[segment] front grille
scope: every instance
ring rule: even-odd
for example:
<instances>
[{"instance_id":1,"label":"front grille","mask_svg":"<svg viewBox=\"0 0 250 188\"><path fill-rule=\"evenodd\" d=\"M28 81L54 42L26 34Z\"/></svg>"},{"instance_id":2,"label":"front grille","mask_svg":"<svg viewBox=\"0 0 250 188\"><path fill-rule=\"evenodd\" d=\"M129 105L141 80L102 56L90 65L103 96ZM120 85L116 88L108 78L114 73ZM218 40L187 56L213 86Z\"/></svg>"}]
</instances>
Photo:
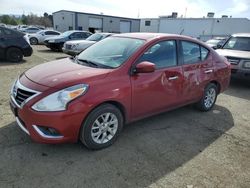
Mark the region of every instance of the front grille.
<instances>
[{"instance_id":1,"label":"front grille","mask_svg":"<svg viewBox=\"0 0 250 188\"><path fill-rule=\"evenodd\" d=\"M40 92L30 89L22 85L19 81L20 80L17 80L12 88L11 92L11 96L14 103L16 103L17 106L22 107L22 105L28 101L35 96L39 94L40 94Z\"/></svg>"},{"instance_id":2,"label":"front grille","mask_svg":"<svg viewBox=\"0 0 250 188\"><path fill-rule=\"evenodd\" d=\"M240 59L232 57L227 57L228 62L229 62L234 65L238 65L240 61Z\"/></svg>"},{"instance_id":3,"label":"front grille","mask_svg":"<svg viewBox=\"0 0 250 188\"><path fill-rule=\"evenodd\" d=\"M66 49L71 49L71 46L73 45L66 44Z\"/></svg>"},{"instance_id":4,"label":"front grille","mask_svg":"<svg viewBox=\"0 0 250 188\"><path fill-rule=\"evenodd\" d=\"M34 95L35 94L37 93L27 91L19 88L17 88L17 90L16 94L15 99L17 103L18 104L20 105L26 100L30 97Z\"/></svg>"}]
</instances>

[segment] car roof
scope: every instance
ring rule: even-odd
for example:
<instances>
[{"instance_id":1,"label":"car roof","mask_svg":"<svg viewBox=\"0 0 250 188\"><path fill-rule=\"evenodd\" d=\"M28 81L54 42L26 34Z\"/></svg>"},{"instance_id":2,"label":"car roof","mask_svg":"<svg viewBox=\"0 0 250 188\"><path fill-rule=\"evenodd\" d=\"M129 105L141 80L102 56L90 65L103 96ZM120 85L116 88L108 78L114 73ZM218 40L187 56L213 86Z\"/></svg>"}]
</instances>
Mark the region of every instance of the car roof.
<instances>
[{"instance_id":1,"label":"car roof","mask_svg":"<svg viewBox=\"0 0 250 188\"><path fill-rule=\"evenodd\" d=\"M183 39L190 39L194 40L195 39L187 36L186 36L174 34L160 33L125 33L121 34L118 34L112 35L116 37L120 37L135 38L145 40L150 40L158 38L171 37L176 37L180 38L179 37Z\"/></svg>"},{"instance_id":2,"label":"car roof","mask_svg":"<svg viewBox=\"0 0 250 188\"><path fill-rule=\"evenodd\" d=\"M237 33L235 34L231 35L234 37L250 37L250 33Z\"/></svg>"},{"instance_id":3,"label":"car roof","mask_svg":"<svg viewBox=\"0 0 250 188\"><path fill-rule=\"evenodd\" d=\"M9 30L10 31L14 34L18 35L22 35L20 36L24 35L22 32L5 27L1 26L0 27L2 29Z\"/></svg>"}]
</instances>

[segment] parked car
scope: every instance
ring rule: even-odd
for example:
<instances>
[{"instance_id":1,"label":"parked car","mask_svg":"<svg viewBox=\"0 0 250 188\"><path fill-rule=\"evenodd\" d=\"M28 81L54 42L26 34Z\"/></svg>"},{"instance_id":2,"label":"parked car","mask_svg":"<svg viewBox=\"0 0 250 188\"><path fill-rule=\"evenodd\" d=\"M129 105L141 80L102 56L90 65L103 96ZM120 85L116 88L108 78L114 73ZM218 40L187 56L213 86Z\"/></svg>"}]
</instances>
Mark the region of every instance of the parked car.
<instances>
[{"instance_id":1,"label":"parked car","mask_svg":"<svg viewBox=\"0 0 250 188\"><path fill-rule=\"evenodd\" d=\"M17 123L34 141L45 143L55 143L76 142L79 138L89 149L99 149L112 145L120 133L124 124L165 111L189 104L195 103L197 108L203 111L211 110L215 104L217 95L222 92L228 87L230 79L230 65L224 57L218 55L214 50L198 40L178 35L143 33L128 33L111 36L89 47L75 58L66 58L39 65L23 73L15 82L11 90L11 108L16 118Z\"/></svg>"},{"instance_id":2,"label":"parked car","mask_svg":"<svg viewBox=\"0 0 250 188\"><path fill-rule=\"evenodd\" d=\"M68 41L64 43L63 50L64 53L74 56L78 54L89 47L90 46L101 40L110 36L114 34L110 33L95 33L87 38L86 40L82 40Z\"/></svg>"},{"instance_id":3,"label":"parked car","mask_svg":"<svg viewBox=\"0 0 250 188\"><path fill-rule=\"evenodd\" d=\"M238 33L240 34L236 34L232 35L221 49L216 50L218 54L225 56L231 64L231 72L233 77L241 78L246 79L250 79L250 33Z\"/></svg>"},{"instance_id":4,"label":"parked car","mask_svg":"<svg viewBox=\"0 0 250 188\"><path fill-rule=\"evenodd\" d=\"M223 37L218 37L211 39L207 41L206 40L206 44L214 49L217 49L222 47L225 42L226 42L227 38Z\"/></svg>"},{"instance_id":5,"label":"parked car","mask_svg":"<svg viewBox=\"0 0 250 188\"><path fill-rule=\"evenodd\" d=\"M27 33L36 33L41 30L42 29L40 29L36 27L28 27L26 28L21 30L22 32Z\"/></svg>"},{"instance_id":6,"label":"parked car","mask_svg":"<svg viewBox=\"0 0 250 188\"><path fill-rule=\"evenodd\" d=\"M42 30L38 32L33 34L27 34L28 38L29 38L30 44L34 45L39 44L43 44L45 39L49 38L50 37L56 36L61 34L60 32L52 30Z\"/></svg>"},{"instance_id":7,"label":"parked car","mask_svg":"<svg viewBox=\"0 0 250 188\"><path fill-rule=\"evenodd\" d=\"M26 25L18 25L17 28L17 30L22 32L24 29L28 28L28 26Z\"/></svg>"},{"instance_id":8,"label":"parked car","mask_svg":"<svg viewBox=\"0 0 250 188\"><path fill-rule=\"evenodd\" d=\"M71 31L67 31L58 36L47 38L44 42L46 46L52 50L57 50L62 51L63 46L66 41L75 40L84 39L88 38L91 34L90 32L77 30L73 30Z\"/></svg>"},{"instance_id":9,"label":"parked car","mask_svg":"<svg viewBox=\"0 0 250 188\"><path fill-rule=\"evenodd\" d=\"M28 38L26 38L24 34L18 31L13 30L5 27L1 27L0 25L0 58L2 59L6 59L9 61L14 62L18 62L22 61L24 55L25 57L30 56L31 56L32 52L32 49L29 43Z\"/></svg>"}]
</instances>

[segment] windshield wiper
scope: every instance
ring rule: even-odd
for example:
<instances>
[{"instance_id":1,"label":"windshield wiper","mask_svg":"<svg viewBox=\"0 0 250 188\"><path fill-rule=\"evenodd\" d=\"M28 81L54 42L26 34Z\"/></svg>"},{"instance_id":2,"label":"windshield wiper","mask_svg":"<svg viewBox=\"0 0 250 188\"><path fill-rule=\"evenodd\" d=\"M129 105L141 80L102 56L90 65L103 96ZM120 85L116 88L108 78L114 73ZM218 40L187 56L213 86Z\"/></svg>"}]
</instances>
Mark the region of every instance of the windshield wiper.
<instances>
[{"instance_id":1,"label":"windshield wiper","mask_svg":"<svg viewBox=\"0 0 250 188\"><path fill-rule=\"evenodd\" d=\"M88 60L82 59L80 59L76 58L76 59L80 65L82 63L87 64L95 67L99 67L100 66L96 63Z\"/></svg>"},{"instance_id":2,"label":"windshield wiper","mask_svg":"<svg viewBox=\"0 0 250 188\"><path fill-rule=\"evenodd\" d=\"M103 68L113 68L113 67L106 65L102 64L92 61L84 59L78 59L76 56L75 59L76 60L78 64L82 64L83 63L88 65L92 67Z\"/></svg>"}]
</instances>

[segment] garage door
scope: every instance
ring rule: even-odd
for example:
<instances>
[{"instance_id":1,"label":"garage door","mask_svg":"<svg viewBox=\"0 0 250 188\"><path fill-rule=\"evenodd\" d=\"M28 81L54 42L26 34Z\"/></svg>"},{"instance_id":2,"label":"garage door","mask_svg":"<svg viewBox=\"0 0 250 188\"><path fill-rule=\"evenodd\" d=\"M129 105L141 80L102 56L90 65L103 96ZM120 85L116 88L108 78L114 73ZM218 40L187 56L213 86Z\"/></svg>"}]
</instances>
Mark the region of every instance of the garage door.
<instances>
[{"instance_id":1,"label":"garage door","mask_svg":"<svg viewBox=\"0 0 250 188\"><path fill-rule=\"evenodd\" d=\"M89 27L91 28L102 29L102 18L89 18Z\"/></svg>"},{"instance_id":2,"label":"garage door","mask_svg":"<svg viewBox=\"0 0 250 188\"><path fill-rule=\"evenodd\" d=\"M131 22L129 21L120 21L120 32L123 33L131 32Z\"/></svg>"}]
</instances>

